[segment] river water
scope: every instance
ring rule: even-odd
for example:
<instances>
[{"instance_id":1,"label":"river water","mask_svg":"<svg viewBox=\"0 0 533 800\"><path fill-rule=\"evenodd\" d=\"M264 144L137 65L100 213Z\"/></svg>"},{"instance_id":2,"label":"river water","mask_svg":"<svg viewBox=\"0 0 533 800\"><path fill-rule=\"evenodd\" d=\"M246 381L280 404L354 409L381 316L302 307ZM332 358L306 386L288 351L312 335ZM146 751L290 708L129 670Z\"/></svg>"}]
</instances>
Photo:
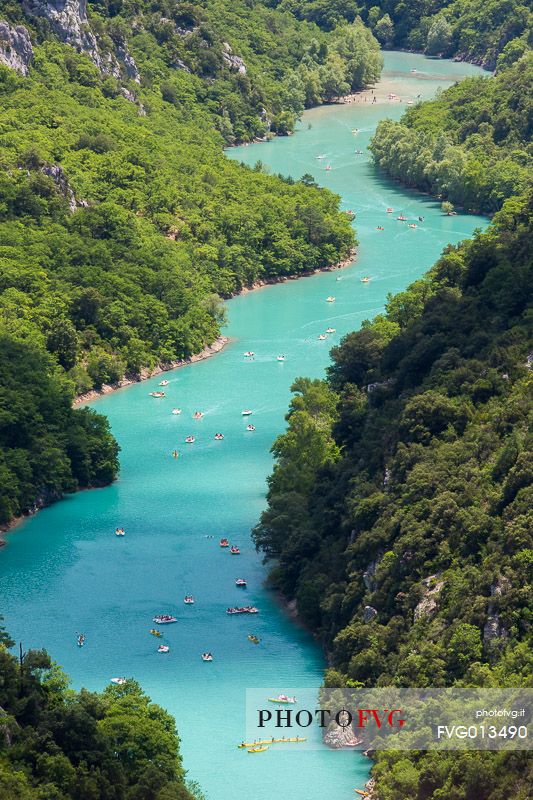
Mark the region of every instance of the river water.
<instances>
[{"instance_id":1,"label":"river water","mask_svg":"<svg viewBox=\"0 0 533 800\"><path fill-rule=\"evenodd\" d=\"M250 532L265 504L265 480L272 467L270 445L283 428L292 382L297 375L322 376L330 348L345 334L382 310L387 293L401 290L426 271L446 244L469 236L487 220L472 216L444 217L435 201L391 184L373 169L366 147L379 118L399 118L406 105L397 102L361 103L321 108L308 112L296 136L231 150L228 156L253 164L258 158L273 171L299 177L306 172L341 195L343 209L354 209L360 246L356 263L347 269L273 286L240 296L228 302L230 346L214 358L170 373L166 399L156 401L147 394L158 386L157 378L98 400L92 405L107 416L122 448L120 479L110 488L77 494L39 513L14 532L1 556L0 608L10 633L27 647L46 647L72 677L74 686L101 690L113 675L136 677L150 695L176 716L186 767L212 800L233 800L238 794L248 800L343 800L366 781L369 763L355 753L274 751L251 756L235 747L244 735L244 688L270 686L277 690L320 685L324 658L311 637L289 620L262 585L266 573L251 543ZM426 99L461 76L481 73L476 67L401 53L385 54L385 87L376 91L381 100L386 88L406 100L420 94ZM156 654L157 641L148 634L154 613L176 612L180 622L164 630L170 654ZM244 600L261 608L256 618L226 616L225 609ZM389 206L411 218L426 217L415 231L384 213ZM241 547L241 556L232 556L217 545L222 534ZM254 432L245 431L244 408L253 409ZM248 578L246 594L233 585L239 575ZM87 646L76 648L75 631L86 633ZM214 653L213 663L203 663L199 655L207 649ZM329 325L337 330L324 342L317 338ZM194 593L196 605L183 606L183 595ZM251 631L262 639L258 647L246 639ZM118 524L128 532L121 540L113 535ZM191 418L197 408L206 414L200 422ZM183 444L186 434L196 435L195 444ZM224 432L225 441L214 441L215 432ZM248 349L256 352L254 360L242 356ZM170 456L175 447L182 453L177 461ZM182 415L171 415L172 407L181 407Z\"/></svg>"}]
</instances>

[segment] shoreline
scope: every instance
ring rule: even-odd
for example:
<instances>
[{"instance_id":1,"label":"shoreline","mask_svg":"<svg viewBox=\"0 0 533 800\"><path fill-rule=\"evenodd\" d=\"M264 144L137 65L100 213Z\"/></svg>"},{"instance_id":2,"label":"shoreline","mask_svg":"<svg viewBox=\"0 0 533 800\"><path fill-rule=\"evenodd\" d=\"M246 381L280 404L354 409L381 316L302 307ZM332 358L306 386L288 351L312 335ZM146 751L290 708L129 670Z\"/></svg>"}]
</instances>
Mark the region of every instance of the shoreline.
<instances>
[{"instance_id":1,"label":"shoreline","mask_svg":"<svg viewBox=\"0 0 533 800\"><path fill-rule=\"evenodd\" d=\"M205 347L198 353L189 358L158 365L152 369L145 368L137 375L128 375L116 383L103 385L99 390L94 389L88 392L75 397L72 404L75 408L122 389L164 373L205 360L222 351L227 344L232 341L231 337L221 335L216 338L212 344ZM227 299L258 290L267 286L307 277L324 272L345 268L354 262L356 254L355 247L347 258L332 265L289 276L284 276L262 279L233 293ZM19 527L22 522L38 513L42 509L64 498L56 497L47 502L37 499L33 508L26 513L14 517L8 522L0 525L0 534L8 533ZM0 537L0 552L9 543ZM92 488L105 488L103 487L86 487L77 489L76 492L83 491L88 491Z\"/></svg>"},{"instance_id":2,"label":"shoreline","mask_svg":"<svg viewBox=\"0 0 533 800\"><path fill-rule=\"evenodd\" d=\"M177 360L163 364L156 365L153 369L143 368L139 374L135 375L127 375L119 381L112 384L103 384L100 389L93 389L88 392L75 397L72 404L75 407L97 399L119 390L172 370L199 362L211 357L222 350L230 340L230 337L218 336L211 345L207 345L198 353L186 359Z\"/></svg>"},{"instance_id":3,"label":"shoreline","mask_svg":"<svg viewBox=\"0 0 533 800\"><path fill-rule=\"evenodd\" d=\"M119 381L112 384L103 384L100 389L93 389L86 393L76 396L73 401L73 406L77 407L119 390L167 372L205 360L222 351L227 344L231 341L230 337L219 335L211 345L207 345L199 352L186 359L177 360L163 364L156 365L153 369L145 368L137 375L129 374ZM354 247L347 258L332 265L291 275L261 279L248 286L243 287L226 298L230 299L268 286L308 277L323 272L328 272L347 267L355 261L356 251Z\"/></svg>"}]
</instances>

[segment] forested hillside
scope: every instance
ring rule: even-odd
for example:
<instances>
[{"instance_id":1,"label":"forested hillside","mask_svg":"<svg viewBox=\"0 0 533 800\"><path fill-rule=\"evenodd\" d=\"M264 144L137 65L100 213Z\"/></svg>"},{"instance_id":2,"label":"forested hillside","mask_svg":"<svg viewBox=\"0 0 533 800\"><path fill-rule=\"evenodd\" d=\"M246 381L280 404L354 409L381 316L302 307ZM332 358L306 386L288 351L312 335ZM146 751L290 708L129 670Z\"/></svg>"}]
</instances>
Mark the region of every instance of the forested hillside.
<instances>
[{"instance_id":1,"label":"forested hillside","mask_svg":"<svg viewBox=\"0 0 533 800\"><path fill-rule=\"evenodd\" d=\"M407 185L438 196L473 211L493 212L499 209L506 198L524 192L531 183L533 161L531 143L533 128L532 105L530 88L533 82L533 56L529 50L517 63L500 71L491 79L476 77L465 80L446 90L434 100L422 103L409 109L400 122L385 120L380 122L370 147L376 164L394 178Z\"/></svg>"},{"instance_id":2,"label":"forested hillside","mask_svg":"<svg viewBox=\"0 0 533 800\"><path fill-rule=\"evenodd\" d=\"M446 252L427 276L388 301L387 313L348 335L334 351L327 381L297 380L286 432L273 445L277 463L269 482L268 505L255 532L256 545L275 561L270 582L296 601L300 618L318 634L331 656L328 685L469 686L509 686L532 685L530 583L533 533L531 292L533 284L531 253L531 197L509 199L486 232ZM451 788L453 798L495 798L512 785L512 798L526 798L528 789L527 761L519 757L403 753L378 756L376 798L398 800L408 797L439 798Z\"/></svg>"},{"instance_id":3,"label":"forested hillside","mask_svg":"<svg viewBox=\"0 0 533 800\"><path fill-rule=\"evenodd\" d=\"M101 693L87 691L75 692L68 687L68 679L43 651L29 651L23 655L22 663L6 650L13 643L0 626L0 797L4 800L85 800L201 800L202 795L194 786L186 787L179 750L179 742L173 718L160 707L152 703L134 680L122 686L111 686Z\"/></svg>"},{"instance_id":4,"label":"forested hillside","mask_svg":"<svg viewBox=\"0 0 533 800\"><path fill-rule=\"evenodd\" d=\"M432 56L457 57L480 64L492 69L497 65L500 54L505 61L511 62L524 53L531 33L531 6L519 0L419 0L411 3L400 0L299 0L262 0L267 6L290 11L300 19L314 22L325 30L331 30L343 20L353 21L359 14L384 47L422 51Z\"/></svg>"},{"instance_id":5,"label":"forested hillside","mask_svg":"<svg viewBox=\"0 0 533 800\"><path fill-rule=\"evenodd\" d=\"M8 344L2 364L0 400L0 444L5 477L0 490L0 523L77 487L101 485L117 475L116 448L104 423L95 416L67 409L73 396L138 371L192 356L217 337L224 314L221 299L258 280L298 274L333 264L349 255L355 240L348 218L339 212L339 199L329 191L241 166L223 157L223 144L261 135L290 132L303 108L377 79L382 65L377 42L360 23L327 33L286 13L219 0L203 4L92 2L87 13L81 0L26 0L22 4L1 0L0 9L0 333Z\"/></svg>"}]
</instances>

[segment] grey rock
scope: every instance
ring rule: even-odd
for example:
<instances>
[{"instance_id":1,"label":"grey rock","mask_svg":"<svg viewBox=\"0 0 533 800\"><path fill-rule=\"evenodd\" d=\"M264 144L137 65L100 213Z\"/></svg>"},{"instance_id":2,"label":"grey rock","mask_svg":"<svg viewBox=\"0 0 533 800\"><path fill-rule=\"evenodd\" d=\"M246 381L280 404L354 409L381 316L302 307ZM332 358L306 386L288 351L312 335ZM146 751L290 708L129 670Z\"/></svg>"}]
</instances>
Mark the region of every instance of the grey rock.
<instances>
[{"instance_id":1,"label":"grey rock","mask_svg":"<svg viewBox=\"0 0 533 800\"><path fill-rule=\"evenodd\" d=\"M47 164L40 168L42 172L53 180L60 193L64 196L68 203L70 211L73 212L79 207L85 207L89 204L83 200L77 201L74 192L69 184L66 176L61 166L56 164Z\"/></svg>"},{"instance_id":2,"label":"grey rock","mask_svg":"<svg viewBox=\"0 0 533 800\"><path fill-rule=\"evenodd\" d=\"M223 51L222 55L224 62L228 65L231 70L236 71L243 75L246 74L247 70L244 60L240 57L232 54L232 49L228 42L223 42Z\"/></svg>"},{"instance_id":3,"label":"grey rock","mask_svg":"<svg viewBox=\"0 0 533 800\"><path fill-rule=\"evenodd\" d=\"M25 76L28 74L28 68L33 55L33 50L29 34L26 28L22 26L11 27L6 21L0 21L0 62L12 69Z\"/></svg>"},{"instance_id":4,"label":"grey rock","mask_svg":"<svg viewBox=\"0 0 533 800\"><path fill-rule=\"evenodd\" d=\"M414 610L414 620L416 621L424 617L429 618L433 616L437 610L438 606L438 597L444 585L444 581L438 579L438 575L432 575L422 580L425 589L425 595L416 606Z\"/></svg>"},{"instance_id":5,"label":"grey rock","mask_svg":"<svg viewBox=\"0 0 533 800\"><path fill-rule=\"evenodd\" d=\"M89 27L86 6L86 0L23 0L23 8L28 15L47 19L53 31L61 41L74 47L76 50L86 52L94 63L102 70L104 65L98 50L96 37Z\"/></svg>"}]
</instances>

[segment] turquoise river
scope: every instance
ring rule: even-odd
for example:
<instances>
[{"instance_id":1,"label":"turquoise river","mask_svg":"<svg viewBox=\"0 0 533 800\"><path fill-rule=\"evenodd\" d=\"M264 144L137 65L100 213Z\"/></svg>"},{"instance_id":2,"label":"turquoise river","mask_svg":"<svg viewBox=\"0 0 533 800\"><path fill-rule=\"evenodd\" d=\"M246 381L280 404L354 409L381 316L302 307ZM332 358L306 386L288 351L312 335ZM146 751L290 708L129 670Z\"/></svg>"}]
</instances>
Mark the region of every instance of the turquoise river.
<instances>
[{"instance_id":1,"label":"turquoise river","mask_svg":"<svg viewBox=\"0 0 533 800\"><path fill-rule=\"evenodd\" d=\"M1 557L0 608L10 633L27 647L46 647L72 677L74 686L102 690L113 676L134 676L149 694L175 716L182 741L182 754L191 779L199 780L209 800L296 800L348 800L368 777L369 761L354 752L274 750L251 756L235 747L244 735L244 688L271 687L279 692L294 687L319 686L324 665L323 654L312 638L289 619L263 585L265 569L251 542L250 532L265 505L266 478L273 465L269 447L284 427L292 380L299 375L323 376L332 344L383 309L387 294L400 291L429 268L447 243L457 242L487 224L485 218L463 215L445 218L435 200L400 189L375 171L366 147L378 121L385 116L399 118L410 98L428 98L460 77L481 73L476 67L403 53L386 53L383 82L375 91L380 103L365 101L319 108L306 113L299 131L292 137L230 150L227 156L253 164L259 159L272 170L298 178L307 172L342 196L342 209L354 209L360 246L355 263L347 268L242 294L228 303L230 345L213 358L169 373L165 400L150 398L159 377L96 400L93 406L108 416L122 449L120 479L110 488L76 494L39 513L11 533ZM154 614L172 611L180 621L164 631L171 653L159 656L155 639L148 633ZM244 596L261 610L257 617L227 617L225 607L241 603ZM385 212L388 206L412 219L424 218L415 231ZM224 534L241 547L241 556L232 556L217 543ZM247 432L242 409L252 408L255 432ZM233 583L239 575L248 579L248 590L239 590ZM86 647L76 647L75 631L87 634ZM199 655L209 649L214 655L213 663L203 663ZM128 532L124 539L115 538L114 531L119 524ZM193 592L196 605L183 605L183 596ZM328 326L337 330L325 340L317 338ZM251 631L262 639L257 647L246 639ZM390 90L404 102L382 100ZM197 408L206 414L199 422L191 418ZM184 436L194 433L197 442L185 445ZM214 441L215 431L224 433L225 441ZM182 453L178 460L170 456L174 447ZM180 416L170 414L173 407L183 408ZM253 361L242 355L255 350Z\"/></svg>"}]
</instances>

